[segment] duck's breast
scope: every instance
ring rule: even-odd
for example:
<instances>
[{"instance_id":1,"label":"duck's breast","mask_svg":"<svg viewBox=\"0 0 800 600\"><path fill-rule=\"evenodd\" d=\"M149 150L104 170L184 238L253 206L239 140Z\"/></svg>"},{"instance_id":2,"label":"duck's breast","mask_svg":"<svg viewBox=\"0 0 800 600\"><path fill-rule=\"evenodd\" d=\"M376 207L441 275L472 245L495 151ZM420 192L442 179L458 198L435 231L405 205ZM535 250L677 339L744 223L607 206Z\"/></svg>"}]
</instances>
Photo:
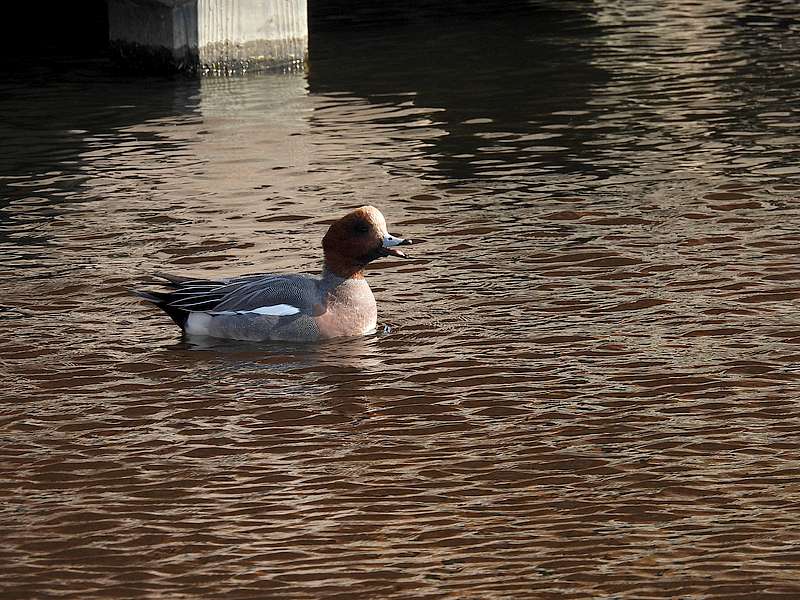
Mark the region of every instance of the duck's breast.
<instances>
[{"instance_id":1,"label":"duck's breast","mask_svg":"<svg viewBox=\"0 0 800 600\"><path fill-rule=\"evenodd\" d=\"M325 304L320 314L314 317L318 329L322 338L327 338L364 335L374 330L377 323L377 309L374 295L365 279L348 280L332 289L328 290L325 297Z\"/></svg>"}]
</instances>

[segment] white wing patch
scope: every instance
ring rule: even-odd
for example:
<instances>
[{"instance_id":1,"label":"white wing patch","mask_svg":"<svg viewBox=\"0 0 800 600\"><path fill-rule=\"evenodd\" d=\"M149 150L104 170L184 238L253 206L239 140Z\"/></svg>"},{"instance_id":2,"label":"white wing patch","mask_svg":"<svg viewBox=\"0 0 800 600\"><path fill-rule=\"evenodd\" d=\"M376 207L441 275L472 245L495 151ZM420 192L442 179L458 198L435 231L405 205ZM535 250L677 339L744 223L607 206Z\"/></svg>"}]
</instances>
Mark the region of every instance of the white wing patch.
<instances>
[{"instance_id":1,"label":"white wing patch","mask_svg":"<svg viewBox=\"0 0 800 600\"><path fill-rule=\"evenodd\" d=\"M294 306L283 304L277 304L279 305L265 306L250 310L244 311L236 311L240 314L246 314L250 313L253 314L277 316L287 316L299 313L300 309Z\"/></svg>"},{"instance_id":2,"label":"white wing patch","mask_svg":"<svg viewBox=\"0 0 800 600\"><path fill-rule=\"evenodd\" d=\"M287 316L299 313L300 309L291 305L283 304L273 305L260 307L253 309L245 310L209 311L205 313L213 316L234 315L256 315L279 316Z\"/></svg>"}]
</instances>

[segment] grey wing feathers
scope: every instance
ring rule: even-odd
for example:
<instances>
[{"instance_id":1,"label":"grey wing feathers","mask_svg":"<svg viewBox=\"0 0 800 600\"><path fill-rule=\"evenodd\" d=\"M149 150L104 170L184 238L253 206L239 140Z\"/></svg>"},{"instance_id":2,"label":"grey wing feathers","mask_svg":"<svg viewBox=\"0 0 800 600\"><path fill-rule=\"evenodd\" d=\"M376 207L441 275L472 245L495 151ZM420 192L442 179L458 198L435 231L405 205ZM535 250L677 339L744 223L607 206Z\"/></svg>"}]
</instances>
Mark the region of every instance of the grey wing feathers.
<instances>
[{"instance_id":1,"label":"grey wing feathers","mask_svg":"<svg viewBox=\"0 0 800 600\"><path fill-rule=\"evenodd\" d=\"M259 274L220 280L194 280L188 278L158 274L169 282L176 289L168 294L167 303L172 308L187 311L243 311L252 310L262 307L283 304L291 305L307 313L313 312L313 305L318 302L318 287L315 279L301 275L281 275Z\"/></svg>"}]
</instances>

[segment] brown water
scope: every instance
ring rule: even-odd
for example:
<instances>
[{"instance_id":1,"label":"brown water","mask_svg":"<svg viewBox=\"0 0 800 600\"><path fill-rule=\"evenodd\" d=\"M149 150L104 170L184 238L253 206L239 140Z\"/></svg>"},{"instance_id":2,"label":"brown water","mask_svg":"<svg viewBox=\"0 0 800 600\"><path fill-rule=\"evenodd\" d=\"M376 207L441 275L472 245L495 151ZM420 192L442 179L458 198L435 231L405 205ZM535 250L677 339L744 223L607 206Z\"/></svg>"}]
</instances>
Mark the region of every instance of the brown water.
<instances>
[{"instance_id":1,"label":"brown water","mask_svg":"<svg viewBox=\"0 0 800 600\"><path fill-rule=\"evenodd\" d=\"M309 73L198 81L124 80L92 65L12 76L0 84L2 123L0 222L0 371L0 594L4 598L762 598L800 598L800 59L800 10L788 2L618 3L599 1L502 19L459 19L315 33ZM365 202L381 207L393 231L420 240L410 261L381 261L370 273L383 331L378 335L311 346L186 341L166 317L128 295L155 270L214 277L260 271L316 271L319 241L329 219Z\"/></svg>"}]
</instances>

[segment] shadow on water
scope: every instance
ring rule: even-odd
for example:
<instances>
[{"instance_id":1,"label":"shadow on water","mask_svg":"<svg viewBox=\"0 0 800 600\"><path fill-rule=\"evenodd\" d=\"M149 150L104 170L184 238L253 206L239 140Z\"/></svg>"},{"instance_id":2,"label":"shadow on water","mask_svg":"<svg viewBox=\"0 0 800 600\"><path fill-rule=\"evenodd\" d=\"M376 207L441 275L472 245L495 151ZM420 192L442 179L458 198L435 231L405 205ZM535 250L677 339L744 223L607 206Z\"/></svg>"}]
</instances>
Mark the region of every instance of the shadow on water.
<instances>
[{"instance_id":1,"label":"shadow on water","mask_svg":"<svg viewBox=\"0 0 800 600\"><path fill-rule=\"evenodd\" d=\"M0 159L0 185L37 174L43 175L53 169L82 174L80 156L88 150L101 149L116 141L120 129L152 121L196 113L199 101L200 82L187 79L178 80L154 78L133 79L115 74L105 62L87 62L62 72L42 67L23 77L15 73L0 82L0 131L5 149ZM14 195L15 189L5 188L5 195Z\"/></svg>"},{"instance_id":2,"label":"shadow on water","mask_svg":"<svg viewBox=\"0 0 800 600\"><path fill-rule=\"evenodd\" d=\"M601 34L589 14L590 4L566 3L558 6L510 13L484 13L443 26L440 19L369 32L325 30L312 35L309 77L311 93L361 97L378 106L421 107L418 122L402 122L387 107L384 125L410 128L423 125L439 130L425 139L424 154L433 158L437 167L423 176L433 179L482 179L504 169L507 174L535 168L580 171L591 168L592 151L583 144L593 136L591 130L576 128L590 118L586 105L596 87L608 81L609 73L592 65L592 39Z\"/></svg>"},{"instance_id":3,"label":"shadow on water","mask_svg":"<svg viewBox=\"0 0 800 600\"><path fill-rule=\"evenodd\" d=\"M534 3L510 16L488 12L457 18L443 28L440 16L398 19L404 26L362 31L320 26L312 35L309 80L310 93L334 98L342 104L364 101L375 108L372 122L396 143L416 139L416 154L427 167L413 175L447 185L447 181L474 182L523 194L543 188L554 177L567 173L574 184L570 193L586 191L598 182L629 178L669 181L728 158L730 150L749 145L748 134L731 128L736 124L774 121L787 107L785 95L772 92L798 86L798 72L789 65L797 47L784 36L796 28L794 6L790 3L740 2L734 7L723 3L693 4L672 3L658 7L613 6L603 3ZM311 122L348 129L349 111L333 115L320 110ZM790 155L777 156L770 146L770 166L780 175L791 171ZM385 160L386 169L399 176L410 174L402 161ZM727 175L741 174L741 162L727 165ZM733 118L732 110L741 111L741 120ZM778 119L774 127L788 127Z\"/></svg>"},{"instance_id":4,"label":"shadow on water","mask_svg":"<svg viewBox=\"0 0 800 600\"><path fill-rule=\"evenodd\" d=\"M112 157L128 153L133 140L142 147L163 148L164 154L180 153L185 146L185 140L169 140L155 131L145 131L132 135L124 132L145 123L178 120L191 121L198 108L200 81L147 78L136 80L116 75L104 62L89 61L80 63L65 71L40 65L30 74L13 73L0 82L0 135L5 149L0 156L0 209L0 225L13 220L25 233L17 233L14 253L34 261L41 260L35 246L47 245L54 235L53 225L59 223L65 207L102 200L104 195L94 182L112 180L117 173L105 171ZM0 226L0 243L11 229ZM129 166L137 162L131 157Z\"/></svg>"}]
</instances>

